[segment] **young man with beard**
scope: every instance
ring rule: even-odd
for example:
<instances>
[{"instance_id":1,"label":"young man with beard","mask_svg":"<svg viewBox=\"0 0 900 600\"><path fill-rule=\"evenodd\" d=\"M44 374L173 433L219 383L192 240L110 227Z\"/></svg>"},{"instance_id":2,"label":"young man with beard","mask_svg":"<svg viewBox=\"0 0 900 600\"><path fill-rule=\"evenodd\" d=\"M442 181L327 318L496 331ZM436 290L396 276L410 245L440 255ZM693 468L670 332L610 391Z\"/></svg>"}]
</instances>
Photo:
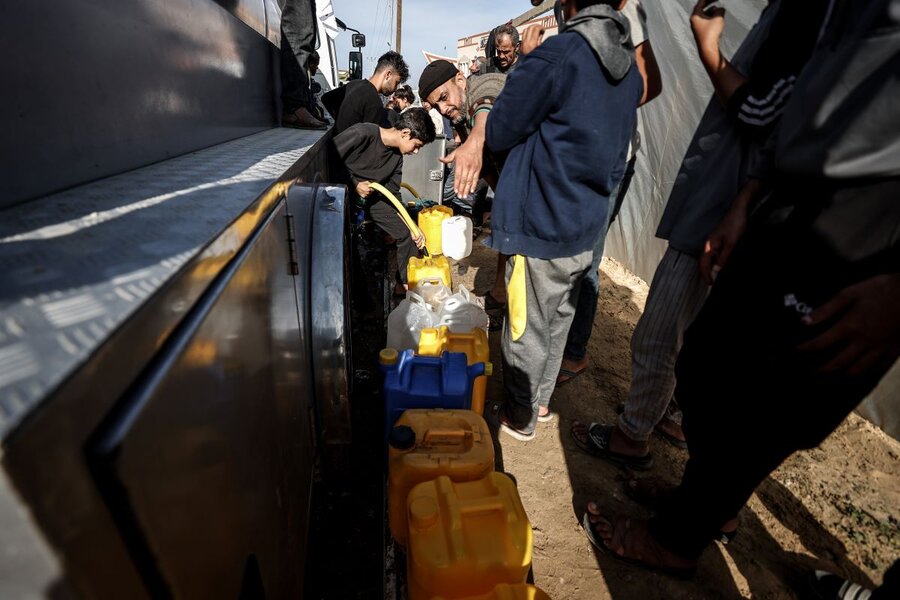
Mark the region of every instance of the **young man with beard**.
<instances>
[{"instance_id":1,"label":"young man with beard","mask_svg":"<svg viewBox=\"0 0 900 600\"><path fill-rule=\"evenodd\" d=\"M383 126L389 125L381 97L393 94L399 85L407 80L409 73L407 64L399 53L390 51L380 57L373 75L365 80L354 81L334 92L344 94L337 112L335 123L335 136L357 123L371 123Z\"/></svg>"}]
</instances>

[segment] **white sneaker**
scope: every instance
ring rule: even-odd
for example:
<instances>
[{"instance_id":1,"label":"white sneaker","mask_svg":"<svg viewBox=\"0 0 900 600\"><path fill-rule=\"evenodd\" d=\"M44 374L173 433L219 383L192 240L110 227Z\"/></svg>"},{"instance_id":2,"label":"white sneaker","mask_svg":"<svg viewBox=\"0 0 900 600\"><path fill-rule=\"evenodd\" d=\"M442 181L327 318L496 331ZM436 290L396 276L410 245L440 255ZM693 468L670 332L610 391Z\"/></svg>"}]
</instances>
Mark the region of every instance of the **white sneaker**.
<instances>
[{"instance_id":1,"label":"white sneaker","mask_svg":"<svg viewBox=\"0 0 900 600\"><path fill-rule=\"evenodd\" d=\"M536 434L536 430L532 430L530 433L516 428L505 421L506 420L501 416L500 425L500 430L519 441L526 442L533 440Z\"/></svg>"}]
</instances>

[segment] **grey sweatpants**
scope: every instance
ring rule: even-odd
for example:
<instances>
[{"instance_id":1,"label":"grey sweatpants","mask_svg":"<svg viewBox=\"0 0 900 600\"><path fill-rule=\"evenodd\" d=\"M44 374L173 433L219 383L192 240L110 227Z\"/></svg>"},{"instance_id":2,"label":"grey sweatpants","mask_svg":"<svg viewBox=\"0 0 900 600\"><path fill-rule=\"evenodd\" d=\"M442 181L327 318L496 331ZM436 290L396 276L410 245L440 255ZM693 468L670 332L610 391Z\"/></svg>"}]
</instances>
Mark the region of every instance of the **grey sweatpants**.
<instances>
[{"instance_id":1,"label":"grey sweatpants","mask_svg":"<svg viewBox=\"0 0 900 600\"><path fill-rule=\"evenodd\" d=\"M527 317L525 332L513 342L509 316L504 321L501 345L503 362L504 384L507 392L506 415L516 427L529 432L536 427L539 406L548 406L554 388L578 297L581 281L591 264L592 251L588 250L575 256L548 260L517 256L507 261L505 277L508 289L515 260L525 260L526 313Z\"/></svg>"},{"instance_id":2,"label":"grey sweatpants","mask_svg":"<svg viewBox=\"0 0 900 600\"><path fill-rule=\"evenodd\" d=\"M620 429L630 438L637 441L647 441L651 432L666 413L676 386L674 367L682 345L684 332L694 319L705 302L709 288L700 276L698 259L669 247L658 266L651 284L644 311L636 326L632 339L632 384L617 423Z\"/></svg>"}]
</instances>

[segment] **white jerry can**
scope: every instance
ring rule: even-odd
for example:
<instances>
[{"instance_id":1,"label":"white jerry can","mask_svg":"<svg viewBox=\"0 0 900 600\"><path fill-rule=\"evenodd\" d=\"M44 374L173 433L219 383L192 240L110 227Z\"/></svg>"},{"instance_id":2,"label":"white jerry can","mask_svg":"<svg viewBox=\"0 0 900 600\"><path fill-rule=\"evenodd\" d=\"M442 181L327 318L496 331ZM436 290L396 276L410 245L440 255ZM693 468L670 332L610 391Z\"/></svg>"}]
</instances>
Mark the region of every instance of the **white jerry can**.
<instances>
[{"instance_id":1,"label":"white jerry can","mask_svg":"<svg viewBox=\"0 0 900 600\"><path fill-rule=\"evenodd\" d=\"M473 239L473 225L472 221L469 217L461 216L456 216L446 219L441 223L442 235L442 249L444 255L454 260L460 260L470 255L472 250Z\"/></svg>"}]
</instances>

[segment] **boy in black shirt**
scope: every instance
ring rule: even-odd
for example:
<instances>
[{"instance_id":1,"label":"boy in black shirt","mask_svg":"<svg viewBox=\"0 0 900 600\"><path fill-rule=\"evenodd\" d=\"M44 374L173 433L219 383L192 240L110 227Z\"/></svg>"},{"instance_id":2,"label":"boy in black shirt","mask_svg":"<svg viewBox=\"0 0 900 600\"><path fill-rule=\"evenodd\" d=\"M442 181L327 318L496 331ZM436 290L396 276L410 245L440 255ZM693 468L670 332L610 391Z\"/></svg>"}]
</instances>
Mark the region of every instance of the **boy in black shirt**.
<instances>
[{"instance_id":1,"label":"boy in black shirt","mask_svg":"<svg viewBox=\"0 0 900 600\"><path fill-rule=\"evenodd\" d=\"M401 282L405 285L407 265L410 258L418 255L418 250L425 245L424 237L414 240L394 207L379 193L371 190L369 183L376 182L381 184L399 199L403 159L403 155L417 153L420 147L435 140L435 127L428 113L423 108L411 108L400 115L393 128L384 128L372 123L361 123L354 125L335 137L333 142L338 155L344 163L349 173L351 183L359 197L366 199L369 213L374 222L397 241L397 259Z\"/></svg>"}]
</instances>

